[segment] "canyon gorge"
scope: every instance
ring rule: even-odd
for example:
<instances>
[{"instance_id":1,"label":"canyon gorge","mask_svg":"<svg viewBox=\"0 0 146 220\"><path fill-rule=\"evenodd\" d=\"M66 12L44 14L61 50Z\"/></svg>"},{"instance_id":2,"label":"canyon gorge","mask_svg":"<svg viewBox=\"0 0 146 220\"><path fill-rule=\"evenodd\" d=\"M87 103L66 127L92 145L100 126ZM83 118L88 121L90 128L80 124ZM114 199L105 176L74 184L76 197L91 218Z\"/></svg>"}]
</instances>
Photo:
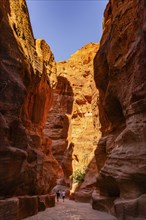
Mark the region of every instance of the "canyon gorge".
<instances>
[{"instance_id":1,"label":"canyon gorge","mask_svg":"<svg viewBox=\"0 0 146 220\"><path fill-rule=\"evenodd\" d=\"M91 203L93 209L110 213L120 220L146 220L146 84L146 0L109 0L104 13L102 38L99 43L89 43L77 51L67 60L57 63L49 46L43 39L34 39L27 6L25 0L0 0L0 7L0 137L0 219L11 220L19 220L35 214L55 205L55 189L65 188L69 198L76 201Z\"/></svg>"}]
</instances>

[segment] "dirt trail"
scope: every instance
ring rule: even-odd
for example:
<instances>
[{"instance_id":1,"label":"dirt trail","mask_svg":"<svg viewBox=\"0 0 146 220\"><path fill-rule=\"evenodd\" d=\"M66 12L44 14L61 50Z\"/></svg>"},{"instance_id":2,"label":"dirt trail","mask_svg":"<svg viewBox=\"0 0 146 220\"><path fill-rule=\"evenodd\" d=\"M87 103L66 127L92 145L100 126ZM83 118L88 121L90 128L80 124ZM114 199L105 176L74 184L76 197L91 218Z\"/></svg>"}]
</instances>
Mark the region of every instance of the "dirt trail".
<instances>
[{"instance_id":1,"label":"dirt trail","mask_svg":"<svg viewBox=\"0 0 146 220\"><path fill-rule=\"evenodd\" d=\"M71 200L66 199L64 203L61 199L57 204L57 201L55 207L51 208L47 208L45 211L41 212L40 211L37 215L24 219L27 220L116 220L116 218L115 217L103 212L100 212L96 210L93 210L90 204L84 203L75 202Z\"/></svg>"}]
</instances>

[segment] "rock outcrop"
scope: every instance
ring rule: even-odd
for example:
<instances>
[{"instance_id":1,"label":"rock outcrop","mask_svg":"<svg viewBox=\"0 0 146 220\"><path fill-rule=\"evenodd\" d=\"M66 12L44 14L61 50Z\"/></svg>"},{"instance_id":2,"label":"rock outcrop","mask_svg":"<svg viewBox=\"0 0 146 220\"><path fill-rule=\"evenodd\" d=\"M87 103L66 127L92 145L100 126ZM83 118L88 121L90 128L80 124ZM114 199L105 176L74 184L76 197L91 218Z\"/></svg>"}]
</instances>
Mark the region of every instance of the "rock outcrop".
<instances>
[{"instance_id":1,"label":"rock outcrop","mask_svg":"<svg viewBox=\"0 0 146 220\"><path fill-rule=\"evenodd\" d=\"M53 101L52 90L57 81L56 76L56 64L52 53L49 47L44 40L39 39L37 40L34 39L30 23L27 7L25 1L21 0L1 0L0 3L0 59L0 197L8 197L16 195L27 195L44 194L49 192L56 182L57 174L59 171L59 167L58 163L53 156L50 147L51 141L42 132L48 113Z\"/></svg>"},{"instance_id":2,"label":"rock outcrop","mask_svg":"<svg viewBox=\"0 0 146 220\"><path fill-rule=\"evenodd\" d=\"M114 205L116 214L121 219L145 219L146 215L142 208L146 202L145 198L146 190L146 103L146 65L145 61L146 47L146 4L144 0L118 1L114 0L110 0L106 8L104 15L104 26L103 35L100 44L100 48L94 60L95 78L96 85L99 91L99 113L101 125L102 137L99 142L95 153L98 170L100 170L100 174L97 180L97 184L100 188L100 196L93 199L93 205L96 209L96 200L102 210L112 210Z\"/></svg>"},{"instance_id":3,"label":"rock outcrop","mask_svg":"<svg viewBox=\"0 0 146 220\"><path fill-rule=\"evenodd\" d=\"M94 156L94 149L95 151L97 141L100 137L99 124L97 126L97 120L94 127L93 119L92 115L94 114L98 115L97 100L97 92L93 78L93 59L98 49L98 44L90 43L83 47L71 56L69 60L57 63L57 68L58 84L55 91L54 103L48 115L47 122L44 130L45 134L49 136L52 140L52 144L51 146L53 154L58 161L63 170L65 178L65 183L70 183L69 179L70 175L74 175L75 170L83 171L86 168L86 173L85 180L81 188L90 188L96 182L95 174L97 174L96 162ZM91 199L91 190L89 196Z\"/></svg>"}]
</instances>

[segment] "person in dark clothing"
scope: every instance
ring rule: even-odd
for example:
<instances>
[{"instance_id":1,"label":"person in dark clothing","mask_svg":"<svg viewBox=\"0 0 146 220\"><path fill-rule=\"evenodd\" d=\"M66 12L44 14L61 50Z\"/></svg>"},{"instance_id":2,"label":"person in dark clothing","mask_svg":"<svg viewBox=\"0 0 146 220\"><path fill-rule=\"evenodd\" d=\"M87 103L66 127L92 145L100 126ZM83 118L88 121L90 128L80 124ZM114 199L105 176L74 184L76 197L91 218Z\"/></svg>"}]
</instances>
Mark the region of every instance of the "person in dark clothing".
<instances>
[{"instance_id":1,"label":"person in dark clothing","mask_svg":"<svg viewBox=\"0 0 146 220\"><path fill-rule=\"evenodd\" d=\"M56 193L57 201L58 202L60 197L60 193L59 189Z\"/></svg>"}]
</instances>

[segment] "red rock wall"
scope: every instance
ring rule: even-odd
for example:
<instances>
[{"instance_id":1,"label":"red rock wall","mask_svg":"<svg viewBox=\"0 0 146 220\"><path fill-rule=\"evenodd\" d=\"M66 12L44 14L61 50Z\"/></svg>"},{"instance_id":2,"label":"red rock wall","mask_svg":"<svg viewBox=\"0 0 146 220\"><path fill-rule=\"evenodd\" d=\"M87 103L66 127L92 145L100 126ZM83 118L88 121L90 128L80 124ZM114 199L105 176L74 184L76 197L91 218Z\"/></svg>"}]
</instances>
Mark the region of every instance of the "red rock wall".
<instances>
[{"instance_id":1,"label":"red rock wall","mask_svg":"<svg viewBox=\"0 0 146 220\"><path fill-rule=\"evenodd\" d=\"M57 162L53 156L50 147L51 140L43 134L42 130L44 126L48 112L52 103L52 89L56 83L56 65L51 51L48 45L42 39L36 40L34 39L30 23L27 7L25 1L19 0L18 1L12 0L1 0L0 3L0 84L0 196L7 196L29 194L31 195L48 193L55 184L59 167Z\"/></svg>"},{"instance_id":2,"label":"red rock wall","mask_svg":"<svg viewBox=\"0 0 146 220\"><path fill-rule=\"evenodd\" d=\"M100 174L97 181L98 186L100 186L100 194L111 200L118 198L126 200L136 199L146 193L146 114L146 65L145 61L146 49L146 4L144 0L132 0L128 1L124 0L118 1L110 0L105 11L104 26L102 38L100 44L100 48L94 60L95 78L96 85L99 91L99 112L101 125L102 137L99 142L95 154L96 156L97 166L100 171ZM134 219L141 215L140 208L136 208L135 212L130 211L134 206L129 203L129 208L124 208L126 203L115 200L116 214L123 216L119 219L128 219L127 215ZM105 205L105 198L104 199L102 205L103 210L104 209L112 208ZM136 200L132 203L138 205L138 200ZM146 217L144 212L141 217ZM101 198L97 199L97 200L101 202Z\"/></svg>"},{"instance_id":3,"label":"red rock wall","mask_svg":"<svg viewBox=\"0 0 146 220\"><path fill-rule=\"evenodd\" d=\"M63 170L65 178L66 183L70 183L69 176L73 174L75 170L80 170L82 171L85 167L87 173L84 184L82 184L82 188L92 187L96 179L97 168L95 164L94 151L95 150L97 141L100 137L99 124L93 122L93 114L98 116L97 99L97 93L98 93L95 89L95 84L93 80L93 59L98 48L98 44L89 43L72 55L69 60L57 63L57 67L58 83L55 91L54 102L52 107L48 115L47 122L44 130L45 134L49 136L52 140L51 149L52 147L53 154L58 161Z\"/></svg>"},{"instance_id":4,"label":"red rock wall","mask_svg":"<svg viewBox=\"0 0 146 220\"><path fill-rule=\"evenodd\" d=\"M72 152L70 155L68 152L67 161L66 161L68 164L65 169L62 163L65 153L67 149L70 144L70 140L69 138L71 134L70 133L70 119L67 115L71 115L72 111L73 101L73 90L71 85L67 78L62 76L58 76L58 83L55 90L54 91L54 97L53 104L48 115L46 124L44 129L44 133L52 140L51 147L53 154L59 163L60 165L64 170L64 172L65 176L69 177L72 173L72 166L71 168L72 156L71 158ZM70 146L69 151L73 152L72 151Z\"/></svg>"}]
</instances>

